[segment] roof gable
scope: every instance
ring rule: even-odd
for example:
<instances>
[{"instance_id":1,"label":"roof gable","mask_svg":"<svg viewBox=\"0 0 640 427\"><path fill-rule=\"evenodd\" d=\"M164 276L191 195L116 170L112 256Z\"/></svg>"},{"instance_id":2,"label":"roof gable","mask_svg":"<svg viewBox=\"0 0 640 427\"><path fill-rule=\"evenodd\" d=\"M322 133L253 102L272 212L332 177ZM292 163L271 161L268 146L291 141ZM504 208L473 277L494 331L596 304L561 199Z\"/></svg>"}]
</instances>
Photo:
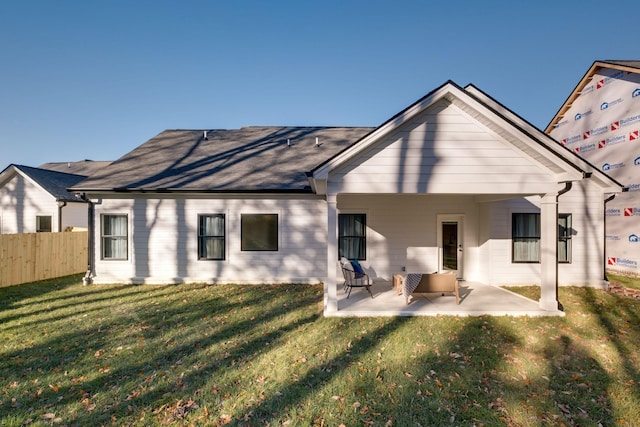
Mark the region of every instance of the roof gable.
<instances>
[{"instance_id":1,"label":"roof gable","mask_svg":"<svg viewBox=\"0 0 640 427\"><path fill-rule=\"evenodd\" d=\"M537 161L521 152L518 148L497 134L453 103L443 99L423 111L368 148L331 170L327 184L329 193L351 192L456 194L535 193L556 183L555 176Z\"/></svg>"},{"instance_id":2,"label":"roof gable","mask_svg":"<svg viewBox=\"0 0 640 427\"><path fill-rule=\"evenodd\" d=\"M18 173L53 196L56 200L63 201L74 201L83 202L66 190L86 178L85 176L65 173L37 168L21 165L15 165L11 164L0 174L0 185L4 185L10 179Z\"/></svg>"},{"instance_id":3,"label":"roof gable","mask_svg":"<svg viewBox=\"0 0 640 427\"><path fill-rule=\"evenodd\" d=\"M555 149L555 145L550 138L509 110L499 104L471 85L464 89L450 81L444 84L384 123L361 140L327 161L313 172L317 187L324 190L330 173L334 171L341 173L340 169L351 162L357 163L356 158L386 140L402 127L410 123L426 111L440 104L454 105L457 110L464 113L488 132L494 135L496 140L507 146L530 164L539 167L552 182L559 182L582 179L584 171ZM621 190L613 184L612 191ZM466 176L469 183L474 177Z\"/></svg>"},{"instance_id":4,"label":"roof gable","mask_svg":"<svg viewBox=\"0 0 640 427\"><path fill-rule=\"evenodd\" d=\"M544 150L552 153L559 158L563 160L565 164L574 168L582 174L588 174L598 181L599 185L604 188L608 188L608 191L614 192L621 191L623 185L604 173L574 152L561 145L554 139L534 126L524 119L505 107L485 93L471 84L465 88L465 91L482 100L482 102L494 109L497 113L529 135L539 143L531 147L540 150Z\"/></svg>"}]
</instances>

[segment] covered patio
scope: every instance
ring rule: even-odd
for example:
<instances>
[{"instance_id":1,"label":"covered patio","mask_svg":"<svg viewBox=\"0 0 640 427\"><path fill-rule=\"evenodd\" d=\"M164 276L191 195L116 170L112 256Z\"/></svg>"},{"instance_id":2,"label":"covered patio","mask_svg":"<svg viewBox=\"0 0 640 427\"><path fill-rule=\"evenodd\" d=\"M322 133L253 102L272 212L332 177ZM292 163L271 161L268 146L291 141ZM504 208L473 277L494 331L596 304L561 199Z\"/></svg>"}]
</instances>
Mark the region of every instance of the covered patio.
<instances>
[{"instance_id":1,"label":"covered patio","mask_svg":"<svg viewBox=\"0 0 640 427\"><path fill-rule=\"evenodd\" d=\"M327 271L324 307L324 316L459 315L563 316L557 293L559 285L601 286L603 281L604 199L623 189L620 185L472 85L463 88L447 82L404 110L346 149L313 170L309 181L315 193L325 197L327 208ZM454 298L445 296L418 298L407 305L404 298L396 294L388 280L402 272L418 274L453 273L460 279L462 298L458 306ZM343 258L360 263L364 273L375 280L372 299L367 292L354 292L348 300L342 289L341 270L337 261ZM501 284L539 284L541 293L539 301L533 301L500 288Z\"/></svg>"},{"instance_id":2,"label":"covered patio","mask_svg":"<svg viewBox=\"0 0 640 427\"><path fill-rule=\"evenodd\" d=\"M434 316L441 315L464 316L480 316L484 315L501 316L565 316L564 312L557 310L545 310L541 308L539 302L527 298L494 285L463 281L459 281L460 304L456 304L455 296L448 294L442 295L437 293L412 295L407 306L403 295L398 295L389 281L374 281L371 290L374 298L363 288L354 288L348 298L340 281L337 286L338 311L331 314L336 317L397 316Z\"/></svg>"}]
</instances>

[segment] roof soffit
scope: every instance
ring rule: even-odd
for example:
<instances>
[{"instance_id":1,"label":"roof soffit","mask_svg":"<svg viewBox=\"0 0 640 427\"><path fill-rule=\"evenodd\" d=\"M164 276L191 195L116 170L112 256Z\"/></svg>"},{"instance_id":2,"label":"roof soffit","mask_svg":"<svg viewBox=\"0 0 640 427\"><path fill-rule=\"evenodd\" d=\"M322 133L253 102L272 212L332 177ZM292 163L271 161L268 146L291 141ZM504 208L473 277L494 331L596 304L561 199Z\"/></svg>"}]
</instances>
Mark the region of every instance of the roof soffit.
<instances>
[{"instance_id":1,"label":"roof soffit","mask_svg":"<svg viewBox=\"0 0 640 427\"><path fill-rule=\"evenodd\" d=\"M464 89L474 96L480 98L482 102L487 104L510 122L514 123L513 127L519 129L523 133L531 135L531 139L539 142L530 146L536 150L556 154L551 156L547 154L546 157L550 159L555 159L567 173L566 179L559 176L559 181L575 180L584 175L585 171L591 173L594 179L597 179L601 187L606 188L613 192L620 191L623 186L619 183L582 158L561 145L550 136L540 130L513 112L492 99L476 87L470 85Z\"/></svg>"},{"instance_id":2,"label":"roof soffit","mask_svg":"<svg viewBox=\"0 0 640 427\"><path fill-rule=\"evenodd\" d=\"M5 168L1 173L0 171L0 187L5 185L16 173L18 173L16 168L15 165L11 164Z\"/></svg>"},{"instance_id":3,"label":"roof soffit","mask_svg":"<svg viewBox=\"0 0 640 427\"><path fill-rule=\"evenodd\" d=\"M518 150L522 156L526 157L533 163L548 171L553 175L556 181L576 180L582 178L582 172L578 170L572 165L556 155L553 151L548 149L531 135L529 135L521 129L505 120L489 110L481 104L473 105L473 102L464 102L458 98L453 104L465 113L484 126L498 137L504 143Z\"/></svg>"}]
</instances>

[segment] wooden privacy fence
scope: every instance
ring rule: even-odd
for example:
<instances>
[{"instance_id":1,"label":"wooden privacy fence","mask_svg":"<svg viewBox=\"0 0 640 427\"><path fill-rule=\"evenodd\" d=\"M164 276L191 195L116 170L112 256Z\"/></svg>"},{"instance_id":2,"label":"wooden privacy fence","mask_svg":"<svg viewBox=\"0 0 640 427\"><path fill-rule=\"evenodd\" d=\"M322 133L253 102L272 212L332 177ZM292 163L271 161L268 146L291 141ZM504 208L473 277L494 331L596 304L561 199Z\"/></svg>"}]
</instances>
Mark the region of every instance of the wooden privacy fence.
<instances>
[{"instance_id":1,"label":"wooden privacy fence","mask_svg":"<svg viewBox=\"0 0 640 427\"><path fill-rule=\"evenodd\" d=\"M0 235L0 287L8 286L55 278L85 272L87 268L87 260L88 234L85 230L80 232L42 233L14 234L6 234Z\"/></svg>"}]
</instances>

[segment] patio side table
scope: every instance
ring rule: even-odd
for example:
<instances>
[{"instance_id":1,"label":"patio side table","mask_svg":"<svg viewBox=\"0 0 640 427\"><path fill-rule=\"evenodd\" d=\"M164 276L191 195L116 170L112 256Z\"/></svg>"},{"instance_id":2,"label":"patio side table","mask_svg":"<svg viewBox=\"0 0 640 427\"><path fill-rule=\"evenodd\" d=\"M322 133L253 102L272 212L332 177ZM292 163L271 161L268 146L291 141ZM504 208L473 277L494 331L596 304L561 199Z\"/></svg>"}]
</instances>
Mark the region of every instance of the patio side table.
<instances>
[{"instance_id":1,"label":"patio side table","mask_svg":"<svg viewBox=\"0 0 640 427\"><path fill-rule=\"evenodd\" d=\"M394 289L395 288L397 296L402 294L402 289L404 281L406 277L407 276L400 274L395 274L392 276L393 284Z\"/></svg>"}]
</instances>

